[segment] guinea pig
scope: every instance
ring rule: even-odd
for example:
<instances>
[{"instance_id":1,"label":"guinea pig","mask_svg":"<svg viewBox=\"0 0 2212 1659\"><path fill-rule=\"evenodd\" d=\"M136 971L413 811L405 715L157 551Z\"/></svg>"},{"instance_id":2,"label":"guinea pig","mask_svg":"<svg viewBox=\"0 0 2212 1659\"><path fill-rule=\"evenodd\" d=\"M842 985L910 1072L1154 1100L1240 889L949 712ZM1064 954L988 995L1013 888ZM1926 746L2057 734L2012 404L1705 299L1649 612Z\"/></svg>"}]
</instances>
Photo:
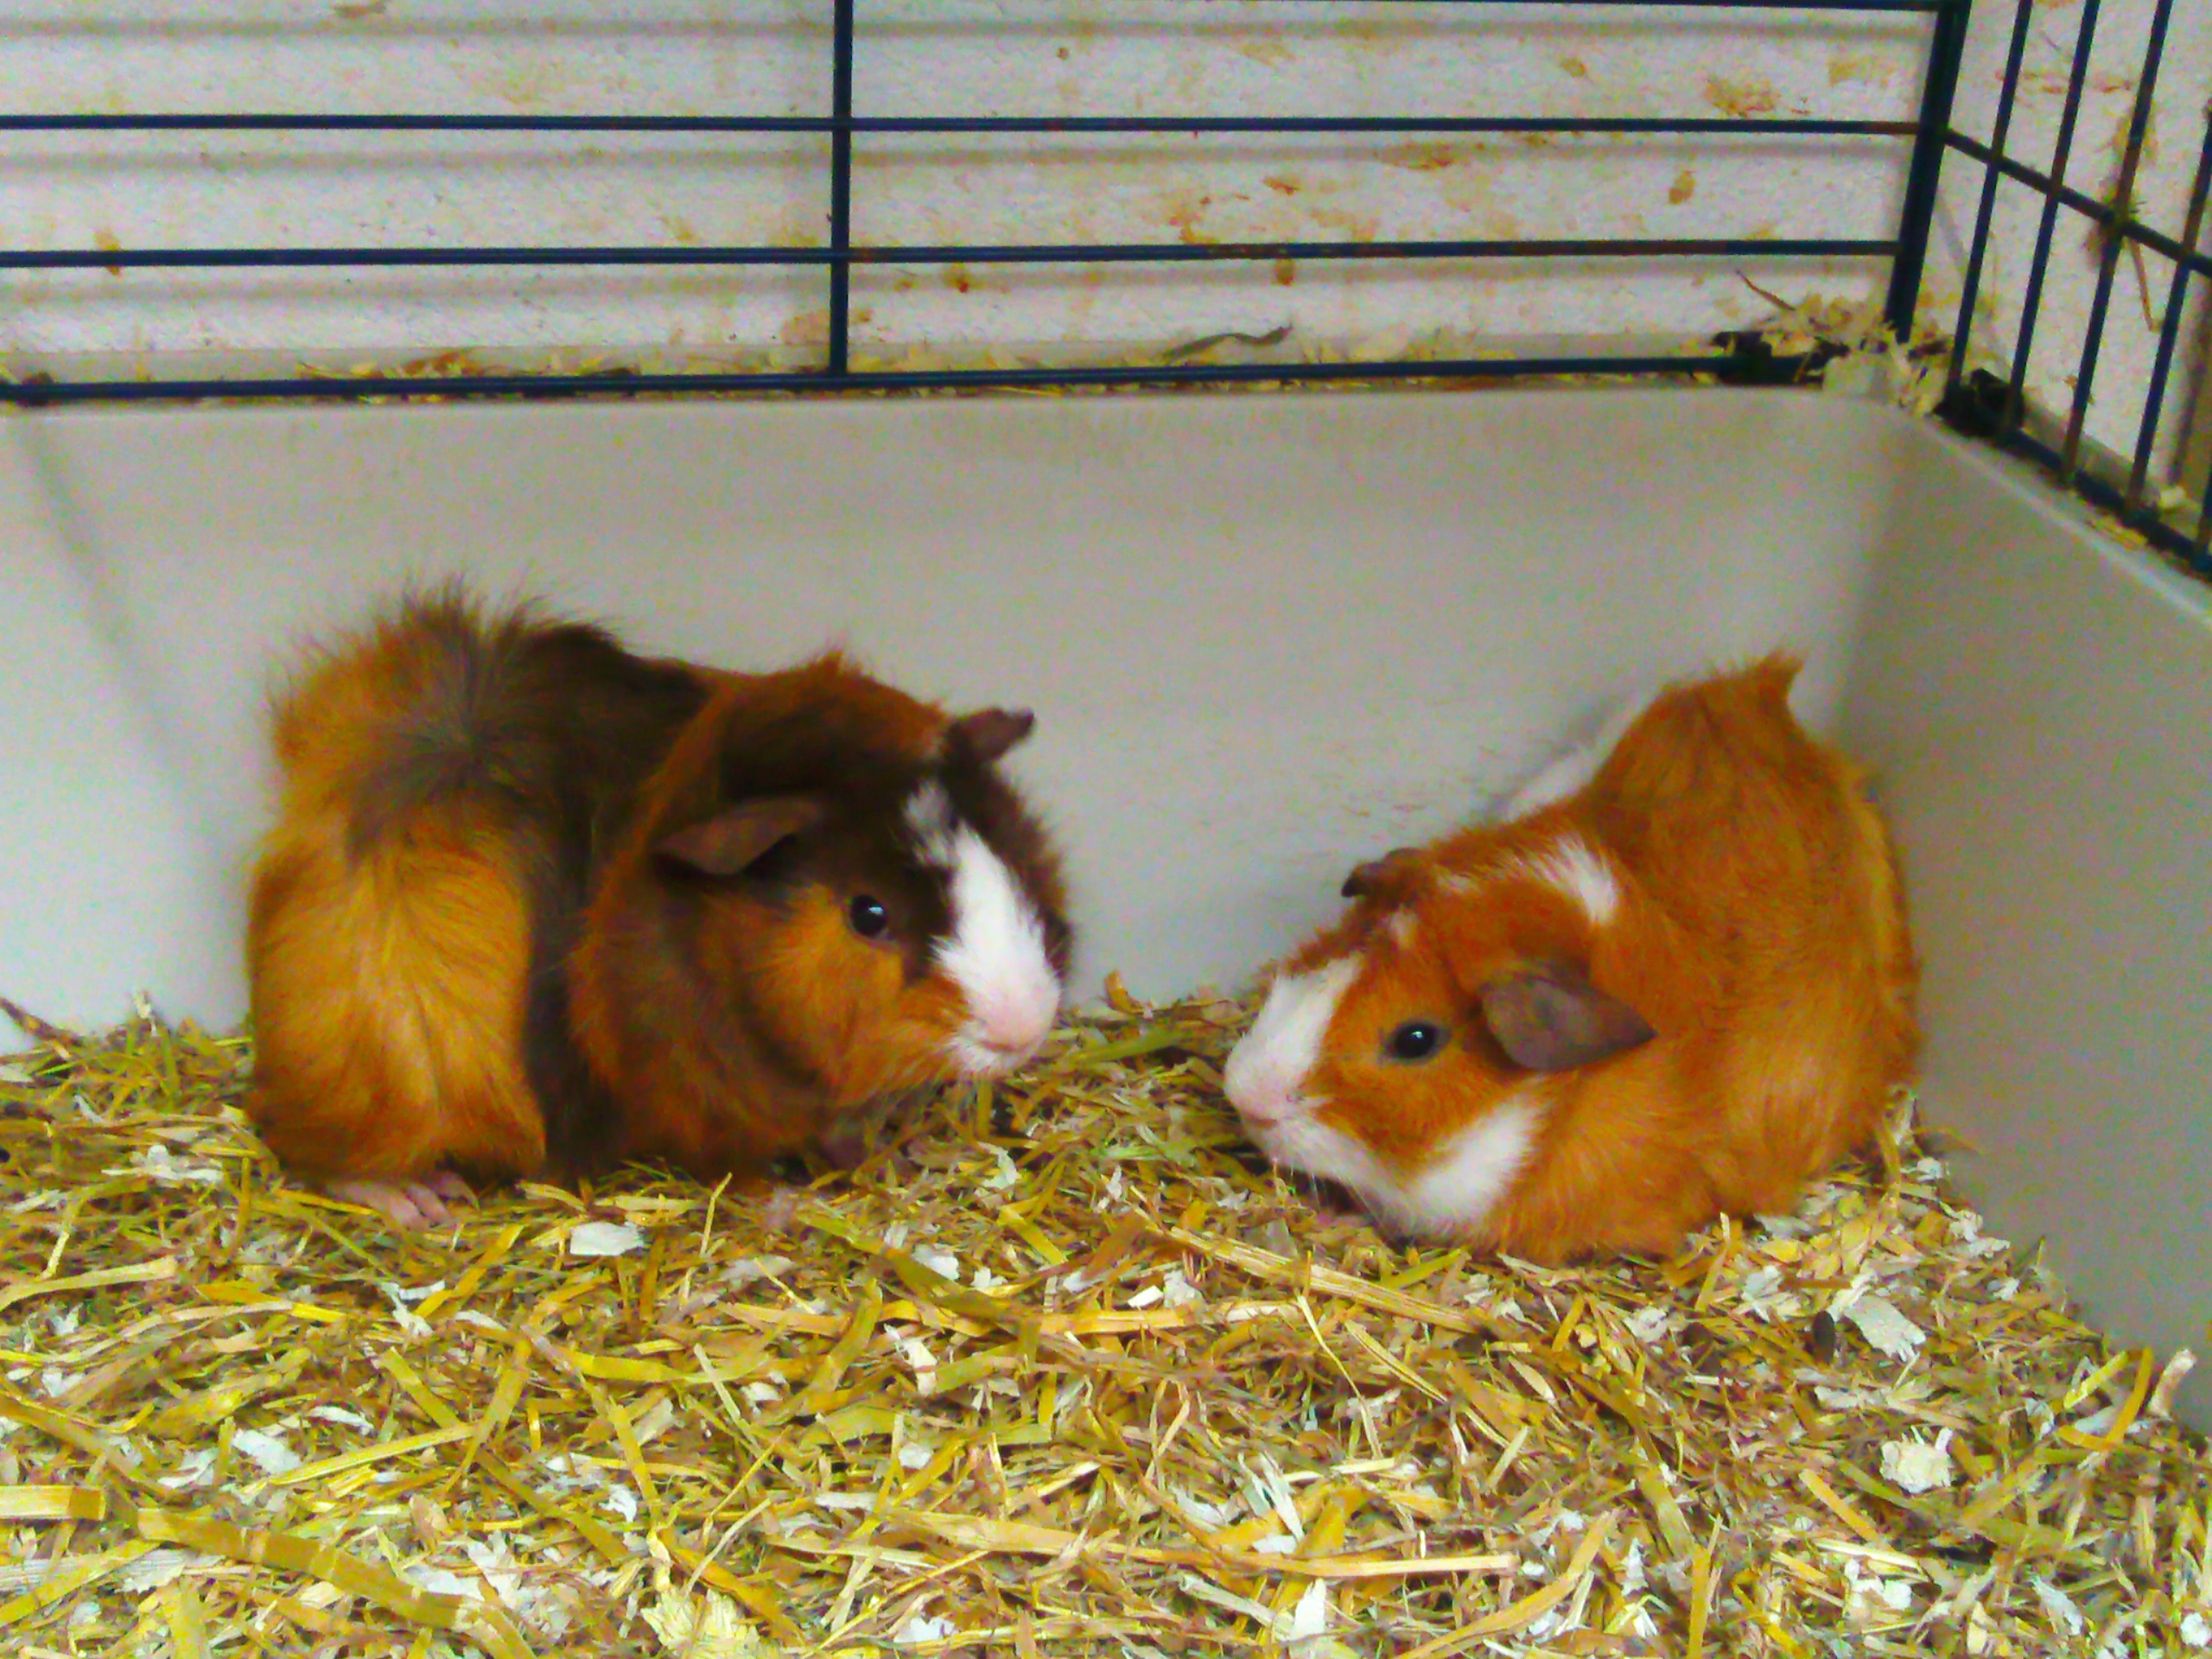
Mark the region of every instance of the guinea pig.
<instances>
[{"instance_id":1,"label":"guinea pig","mask_svg":"<svg viewBox=\"0 0 2212 1659\"><path fill-rule=\"evenodd\" d=\"M1543 1263L1620 1252L1664 1254L1717 1214L1786 1212L1806 1179L1866 1140L1915 1056L1916 969L1891 848L1857 769L1799 728L1787 704L1798 663L1777 655L1744 671L1664 690L1605 746L1556 762L1513 800L1509 817L1361 865L1345 882L1348 912L1286 960L1225 1068L1226 1089L1251 1139L1279 1166L1334 1181L1355 1196L1387 1235L1462 1242Z\"/></svg>"},{"instance_id":2,"label":"guinea pig","mask_svg":"<svg viewBox=\"0 0 2212 1659\"><path fill-rule=\"evenodd\" d=\"M444 1220L465 1179L581 1176L628 1160L660 1159L710 1179L811 1147L845 1164L890 1103L931 1084L1005 1073L1035 1054L1058 1017L1071 941L1058 860L1043 829L996 764L1033 729L1029 713L991 708L955 718L828 653L779 672L744 674L633 656L599 627L546 620L530 606L492 613L453 589L414 595L321 651L276 702L278 806L252 876L246 944L256 1060L246 1110L285 1166L409 1227Z\"/></svg>"}]
</instances>

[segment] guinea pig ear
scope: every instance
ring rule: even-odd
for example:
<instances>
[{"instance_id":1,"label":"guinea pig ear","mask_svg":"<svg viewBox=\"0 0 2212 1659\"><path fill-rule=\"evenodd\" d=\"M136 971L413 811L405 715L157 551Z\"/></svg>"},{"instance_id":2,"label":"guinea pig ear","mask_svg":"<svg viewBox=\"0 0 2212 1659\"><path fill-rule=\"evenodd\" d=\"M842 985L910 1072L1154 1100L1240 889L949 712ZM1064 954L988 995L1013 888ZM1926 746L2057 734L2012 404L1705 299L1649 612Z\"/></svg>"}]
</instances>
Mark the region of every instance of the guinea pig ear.
<instances>
[{"instance_id":1,"label":"guinea pig ear","mask_svg":"<svg viewBox=\"0 0 2212 1659\"><path fill-rule=\"evenodd\" d=\"M1416 849L1401 847L1358 865L1347 875L1340 890L1341 896L1349 899L1364 898L1378 891L1410 861L1416 856Z\"/></svg>"},{"instance_id":2,"label":"guinea pig ear","mask_svg":"<svg viewBox=\"0 0 2212 1659\"><path fill-rule=\"evenodd\" d=\"M1582 968L1560 960L1526 963L1484 984L1478 995L1482 1014L1493 1036L1515 1064L1536 1072L1556 1072L1582 1066L1638 1046L1656 1035L1647 1020L1631 1006L1592 985Z\"/></svg>"},{"instance_id":3,"label":"guinea pig ear","mask_svg":"<svg viewBox=\"0 0 2212 1659\"><path fill-rule=\"evenodd\" d=\"M661 856L702 874L717 877L734 876L749 868L780 842L817 823L823 816L823 804L810 796L770 797L734 806L667 835L656 843L655 851Z\"/></svg>"},{"instance_id":4,"label":"guinea pig ear","mask_svg":"<svg viewBox=\"0 0 2212 1659\"><path fill-rule=\"evenodd\" d=\"M947 750L963 752L982 763L995 761L1026 739L1034 728L1035 716L1030 710L993 708L973 712L955 721L948 734Z\"/></svg>"}]
</instances>

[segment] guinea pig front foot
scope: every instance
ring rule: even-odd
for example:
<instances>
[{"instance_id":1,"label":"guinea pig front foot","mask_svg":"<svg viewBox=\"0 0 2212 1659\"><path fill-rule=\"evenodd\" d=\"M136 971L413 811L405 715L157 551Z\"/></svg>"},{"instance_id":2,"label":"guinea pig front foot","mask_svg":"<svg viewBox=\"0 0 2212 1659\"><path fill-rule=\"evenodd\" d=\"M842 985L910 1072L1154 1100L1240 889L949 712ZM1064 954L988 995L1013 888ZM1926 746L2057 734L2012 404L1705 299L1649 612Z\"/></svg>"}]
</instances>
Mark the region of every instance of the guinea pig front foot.
<instances>
[{"instance_id":1,"label":"guinea pig front foot","mask_svg":"<svg viewBox=\"0 0 2212 1659\"><path fill-rule=\"evenodd\" d=\"M1312 1201L1318 1214L1325 1220L1333 1222L1372 1220L1369 1210L1355 1193L1338 1182L1325 1178L1309 1177Z\"/></svg>"},{"instance_id":2,"label":"guinea pig front foot","mask_svg":"<svg viewBox=\"0 0 2212 1659\"><path fill-rule=\"evenodd\" d=\"M1332 1224L1347 1221L1363 1222L1370 1219L1370 1211L1353 1191L1333 1179L1287 1166L1272 1166L1287 1181L1294 1192L1306 1200L1320 1220Z\"/></svg>"},{"instance_id":3,"label":"guinea pig front foot","mask_svg":"<svg viewBox=\"0 0 2212 1659\"><path fill-rule=\"evenodd\" d=\"M439 1170L419 1180L399 1182L345 1180L330 1184L327 1190L331 1197L373 1210L402 1230L416 1231L452 1225L457 1219L450 1205L472 1197L471 1191L462 1177L449 1170Z\"/></svg>"},{"instance_id":4,"label":"guinea pig front foot","mask_svg":"<svg viewBox=\"0 0 2212 1659\"><path fill-rule=\"evenodd\" d=\"M835 1113L816 1135L813 1149L824 1161L839 1173L850 1173L866 1161L881 1146L889 1125L909 1114L937 1090L935 1084L912 1089L897 1090L873 1096Z\"/></svg>"},{"instance_id":5,"label":"guinea pig front foot","mask_svg":"<svg viewBox=\"0 0 2212 1659\"><path fill-rule=\"evenodd\" d=\"M1363 1224L1370 1228L1384 1244L1393 1249L1404 1249L1421 1242L1418 1234L1408 1229L1387 1211L1370 1205L1353 1190L1332 1179L1300 1173L1297 1178L1299 1185L1306 1190L1319 1219L1325 1224Z\"/></svg>"}]
</instances>

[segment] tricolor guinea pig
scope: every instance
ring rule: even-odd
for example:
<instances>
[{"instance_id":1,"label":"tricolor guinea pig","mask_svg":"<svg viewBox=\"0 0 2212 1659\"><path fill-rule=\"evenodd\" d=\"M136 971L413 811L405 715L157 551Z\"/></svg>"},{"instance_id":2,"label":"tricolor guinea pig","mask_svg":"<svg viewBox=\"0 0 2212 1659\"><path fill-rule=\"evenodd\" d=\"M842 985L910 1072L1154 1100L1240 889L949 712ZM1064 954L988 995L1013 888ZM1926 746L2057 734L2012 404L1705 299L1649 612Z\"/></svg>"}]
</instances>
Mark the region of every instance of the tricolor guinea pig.
<instances>
[{"instance_id":1,"label":"tricolor guinea pig","mask_svg":"<svg viewBox=\"0 0 2212 1659\"><path fill-rule=\"evenodd\" d=\"M1227 1090L1255 1144L1279 1165L1340 1183L1395 1237L1461 1241L1546 1263L1618 1251L1665 1253L1716 1214L1786 1212L1805 1179L1867 1139L1916 1052L1915 963L1888 836L1852 764L1801 730L1787 706L1797 663L1777 657L1743 671L1669 690L1637 710L1618 739L1550 767L1499 821L1360 866L1345 883L1348 912L1286 961L1226 1069Z\"/></svg>"},{"instance_id":2,"label":"tricolor guinea pig","mask_svg":"<svg viewBox=\"0 0 2212 1659\"><path fill-rule=\"evenodd\" d=\"M599 628L545 620L528 607L491 613L450 591L408 598L365 628L327 646L277 700L273 727L280 797L251 880L247 953L257 1056L247 1111L286 1166L410 1227L442 1218L463 1178L573 1177L631 1159L663 1159L711 1179L811 1146L847 1164L887 1105L921 1086L1005 1072L1034 1054L1056 1020L1071 943L1057 861L1046 834L996 763L1032 729L1028 713L991 709L955 718L827 654L779 672L743 675L632 655Z\"/></svg>"}]
</instances>

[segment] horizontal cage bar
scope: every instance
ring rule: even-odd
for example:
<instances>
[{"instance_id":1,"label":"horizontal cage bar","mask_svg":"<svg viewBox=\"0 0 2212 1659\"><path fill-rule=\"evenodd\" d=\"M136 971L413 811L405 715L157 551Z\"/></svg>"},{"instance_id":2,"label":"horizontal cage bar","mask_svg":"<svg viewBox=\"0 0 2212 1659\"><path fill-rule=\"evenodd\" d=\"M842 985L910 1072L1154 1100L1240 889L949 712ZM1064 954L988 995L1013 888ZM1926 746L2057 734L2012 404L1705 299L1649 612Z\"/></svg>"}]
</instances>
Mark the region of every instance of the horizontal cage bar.
<instances>
[{"instance_id":1,"label":"horizontal cage bar","mask_svg":"<svg viewBox=\"0 0 2212 1659\"><path fill-rule=\"evenodd\" d=\"M1764 378L1786 372L1791 359L1766 359L1717 353L1710 355L1670 354L1426 359L1381 362L1137 365L915 371L855 371L833 375L817 370L740 372L241 378L60 382L0 382L0 400L31 404L114 398L126 400L296 397L354 399L479 396L552 397L573 395L775 391L822 393L862 391L1060 386L1100 387L1242 382L1491 378L1576 374L1723 373L1738 367L1753 367Z\"/></svg>"},{"instance_id":2,"label":"horizontal cage bar","mask_svg":"<svg viewBox=\"0 0 2212 1659\"><path fill-rule=\"evenodd\" d=\"M2124 491L2086 467L2076 467L2067 480L2069 487L2082 499L2109 513L2163 551L2177 557L2196 575L2212 580L2212 559L2202 543L2189 537L2147 506L2131 505ZM1989 441L2033 461L2054 474L2064 474L2063 452L2022 429L1984 435ZM2212 525L2212 511L2206 512L2200 522L2200 536L2204 525Z\"/></svg>"},{"instance_id":3,"label":"horizontal cage bar","mask_svg":"<svg viewBox=\"0 0 2212 1659\"><path fill-rule=\"evenodd\" d=\"M1915 123L1817 118L1326 117L1320 116L1006 117L783 116L734 117L233 114L0 115L0 132L151 132L177 130L729 133L819 133L1069 135L1073 134L1390 134L1416 132L1609 134L1665 136L1750 133L1815 137L1912 137L1920 130Z\"/></svg>"},{"instance_id":4,"label":"horizontal cage bar","mask_svg":"<svg viewBox=\"0 0 2212 1659\"><path fill-rule=\"evenodd\" d=\"M403 266L651 264L798 266L859 264L952 264L1201 263L1227 261L1469 258L1888 257L1897 251L1895 238L1730 238L1446 239L1420 241L868 246L847 249L772 247L652 247L321 248L302 249L0 251L0 268L46 270L199 267L304 268Z\"/></svg>"}]
</instances>

